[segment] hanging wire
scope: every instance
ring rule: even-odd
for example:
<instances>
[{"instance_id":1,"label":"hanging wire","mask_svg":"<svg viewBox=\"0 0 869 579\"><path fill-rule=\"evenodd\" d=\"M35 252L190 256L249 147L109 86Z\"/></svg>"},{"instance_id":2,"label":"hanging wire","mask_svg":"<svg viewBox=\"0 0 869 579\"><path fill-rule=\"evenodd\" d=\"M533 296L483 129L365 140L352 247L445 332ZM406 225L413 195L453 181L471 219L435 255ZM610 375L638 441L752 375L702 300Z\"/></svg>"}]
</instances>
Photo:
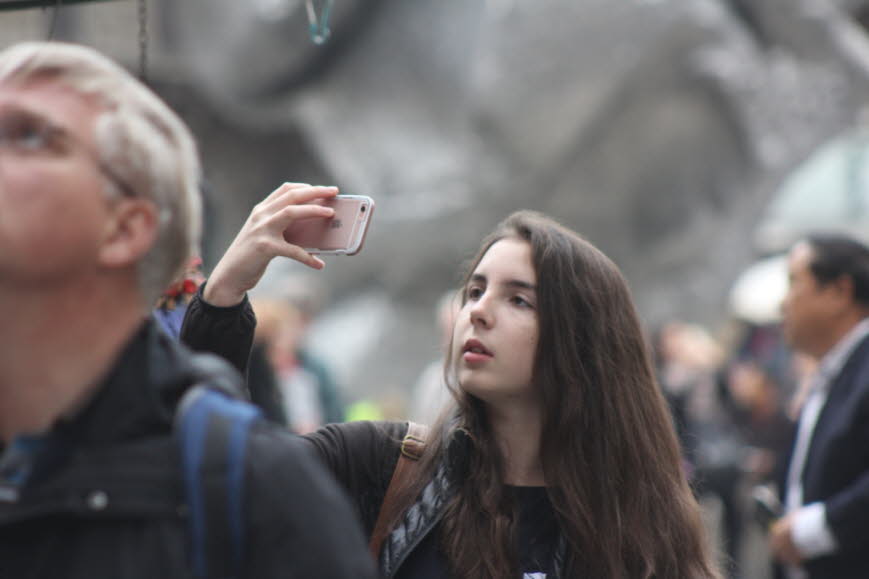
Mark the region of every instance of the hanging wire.
<instances>
[{"instance_id":1,"label":"hanging wire","mask_svg":"<svg viewBox=\"0 0 869 579\"><path fill-rule=\"evenodd\" d=\"M148 63L147 61L148 53L147 0L138 0L138 32L139 54L139 76L141 81L147 83L147 75Z\"/></svg>"},{"instance_id":2,"label":"hanging wire","mask_svg":"<svg viewBox=\"0 0 869 579\"><path fill-rule=\"evenodd\" d=\"M57 22L59 18L59 14L61 9L61 0L56 0L55 4L53 8L49 26L47 40L53 40L56 32ZM46 4L43 8L44 11L48 10L48 5Z\"/></svg>"},{"instance_id":3,"label":"hanging wire","mask_svg":"<svg viewBox=\"0 0 869 579\"><path fill-rule=\"evenodd\" d=\"M322 8L318 17L315 7L316 0L306 0L306 7L309 24L309 34L313 42L319 45L325 43L331 33L328 22L331 10L333 4L333 0L321 0Z\"/></svg>"}]
</instances>

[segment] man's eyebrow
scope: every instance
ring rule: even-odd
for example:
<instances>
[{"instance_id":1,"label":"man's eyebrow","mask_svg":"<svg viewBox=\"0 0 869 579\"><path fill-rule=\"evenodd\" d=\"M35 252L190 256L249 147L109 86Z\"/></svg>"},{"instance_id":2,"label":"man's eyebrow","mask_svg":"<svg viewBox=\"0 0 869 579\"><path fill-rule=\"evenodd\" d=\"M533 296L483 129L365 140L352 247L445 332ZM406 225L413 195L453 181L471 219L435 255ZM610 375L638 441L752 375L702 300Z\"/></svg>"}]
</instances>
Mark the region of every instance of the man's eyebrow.
<instances>
[{"instance_id":1,"label":"man's eyebrow","mask_svg":"<svg viewBox=\"0 0 869 579\"><path fill-rule=\"evenodd\" d=\"M0 107L0 116L17 116L38 122L51 128L65 132L67 128L60 125L53 119L38 111L23 105L15 104L5 104Z\"/></svg>"},{"instance_id":2,"label":"man's eyebrow","mask_svg":"<svg viewBox=\"0 0 869 579\"><path fill-rule=\"evenodd\" d=\"M510 287L524 289L536 292L536 286L529 282L517 279L506 280L502 285ZM488 280L486 276L482 274L473 274L469 281L475 283L486 284Z\"/></svg>"},{"instance_id":3,"label":"man's eyebrow","mask_svg":"<svg viewBox=\"0 0 869 579\"><path fill-rule=\"evenodd\" d=\"M25 106L15 103L5 103L0 106L0 113L28 113L33 114L31 110Z\"/></svg>"}]
</instances>

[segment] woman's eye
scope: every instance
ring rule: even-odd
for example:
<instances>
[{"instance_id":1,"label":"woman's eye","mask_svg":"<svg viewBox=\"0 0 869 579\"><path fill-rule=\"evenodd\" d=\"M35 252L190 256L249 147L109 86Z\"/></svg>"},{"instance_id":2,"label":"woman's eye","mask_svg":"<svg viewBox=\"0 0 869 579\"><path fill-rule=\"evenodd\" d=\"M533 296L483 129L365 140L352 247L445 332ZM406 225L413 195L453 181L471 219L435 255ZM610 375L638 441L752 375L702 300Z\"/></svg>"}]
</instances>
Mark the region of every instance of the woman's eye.
<instances>
[{"instance_id":1,"label":"woman's eye","mask_svg":"<svg viewBox=\"0 0 869 579\"><path fill-rule=\"evenodd\" d=\"M478 287L472 287L467 290L467 295L468 299L478 299L482 294L482 289Z\"/></svg>"},{"instance_id":2,"label":"woman's eye","mask_svg":"<svg viewBox=\"0 0 869 579\"><path fill-rule=\"evenodd\" d=\"M512 298L512 302L516 305L520 306L521 307L532 307L532 304L527 300L521 296L515 296Z\"/></svg>"}]
</instances>

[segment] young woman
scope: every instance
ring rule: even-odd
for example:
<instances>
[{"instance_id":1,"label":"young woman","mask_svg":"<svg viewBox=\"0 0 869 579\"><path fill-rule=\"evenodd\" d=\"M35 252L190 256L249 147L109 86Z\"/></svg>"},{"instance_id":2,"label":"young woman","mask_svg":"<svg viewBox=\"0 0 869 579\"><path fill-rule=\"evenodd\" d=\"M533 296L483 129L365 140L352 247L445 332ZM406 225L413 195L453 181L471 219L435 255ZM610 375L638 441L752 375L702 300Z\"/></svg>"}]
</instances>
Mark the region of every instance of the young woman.
<instances>
[{"instance_id":1,"label":"young woman","mask_svg":"<svg viewBox=\"0 0 869 579\"><path fill-rule=\"evenodd\" d=\"M415 475L403 484L386 518L390 532L377 556L385 578L486 578L693 579L718 577L711 560L698 509L683 472L679 448L668 411L654 379L643 334L628 288L617 267L590 243L545 216L529 211L509 216L482 244L462 287L462 307L456 320L445 371L456 405L432 427ZM292 215L268 224L270 217L323 195L300 186L285 186L259 205L205 287L204 298L192 303L183 337L195 346L221 349L212 332L218 320L245 312L244 291L258 279L249 248L258 247L262 262L272 253L298 257L298 248L283 248L275 235ZM408 423L363 423L332 424L306 438L354 498L367 532L371 533L397 460ZM236 344L245 338L244 324L235 324L237 336L220 336ZM309 256L302 256L312 266L320 265Z\"/></svg>"}]
</instances>

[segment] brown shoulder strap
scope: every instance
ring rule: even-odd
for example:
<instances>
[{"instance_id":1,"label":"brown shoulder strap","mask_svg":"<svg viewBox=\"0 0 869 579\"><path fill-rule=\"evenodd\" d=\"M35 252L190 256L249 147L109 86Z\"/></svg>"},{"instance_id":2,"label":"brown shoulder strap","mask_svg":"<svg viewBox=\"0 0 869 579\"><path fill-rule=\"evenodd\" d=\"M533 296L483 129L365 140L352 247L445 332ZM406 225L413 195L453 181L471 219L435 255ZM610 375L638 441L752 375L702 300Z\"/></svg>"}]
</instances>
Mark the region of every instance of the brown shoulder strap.
<instances>
[{"instance_id":1,"label":"brown shoulder strap","mask_svg":"<svg viewBox=\"0 0 869 579\"><path fill-rule=\"evenodd\" d=\"M382 544L392 529L387 528L389 515L393 510L393 504L397 497L397 492L404 482L412 477L425 448L428 427L409 421L407 433L402 442L400 453L370 538L369 549L377 562Z\"/></svg>"}]
</instances>

